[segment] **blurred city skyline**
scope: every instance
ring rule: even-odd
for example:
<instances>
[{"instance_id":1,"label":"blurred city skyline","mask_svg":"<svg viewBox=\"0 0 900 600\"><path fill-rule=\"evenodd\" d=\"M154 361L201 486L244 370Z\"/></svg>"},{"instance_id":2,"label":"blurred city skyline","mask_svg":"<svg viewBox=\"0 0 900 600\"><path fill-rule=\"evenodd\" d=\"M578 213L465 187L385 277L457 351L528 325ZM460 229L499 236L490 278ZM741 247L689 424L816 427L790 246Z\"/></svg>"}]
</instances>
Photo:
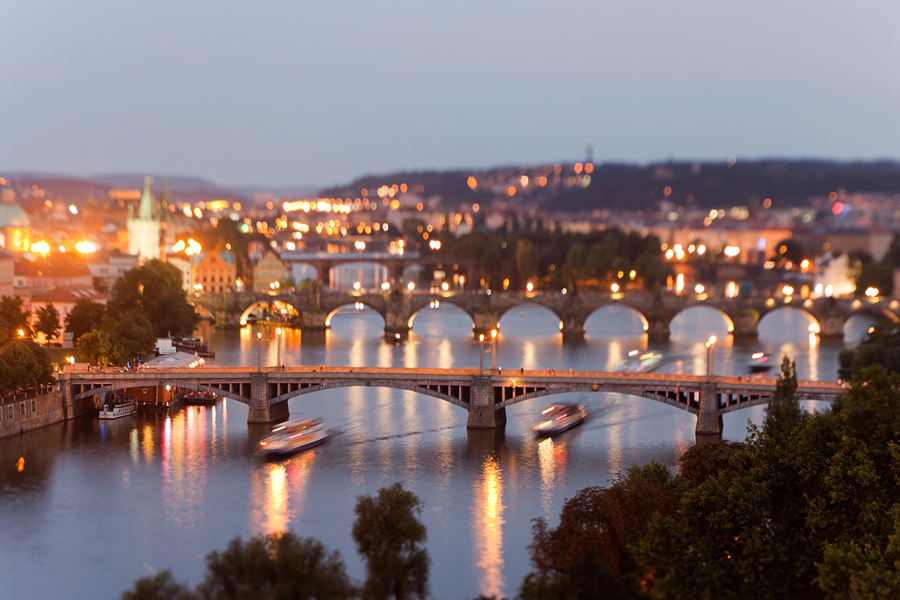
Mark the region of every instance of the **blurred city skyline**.
<instances>
[{"instance_id":1,"label":"blurred city skyline","mask_svg":"<svg viewBox=\"0 0 900 600\"><path fill-rule=\"evenodd\" d=\"M3 126L0 169L64 173L82 177L100 173L154 172L191 175L224 185L325 186L347 183L363 175L401 171L469 169L582 160L646 163L664 160L714 160L767 158L900 159L900 80L893 76L900 53L900 5L884 0L853 4L802 1L786 4L767 0L749 5L723 5L705 0L652 4L563 2L421 4L408 2L245 5L234 1L126 5L110 0L90 0L76 5L48 0L6 6L0 53L4 60Z\"/></svg>"}]
</instances>

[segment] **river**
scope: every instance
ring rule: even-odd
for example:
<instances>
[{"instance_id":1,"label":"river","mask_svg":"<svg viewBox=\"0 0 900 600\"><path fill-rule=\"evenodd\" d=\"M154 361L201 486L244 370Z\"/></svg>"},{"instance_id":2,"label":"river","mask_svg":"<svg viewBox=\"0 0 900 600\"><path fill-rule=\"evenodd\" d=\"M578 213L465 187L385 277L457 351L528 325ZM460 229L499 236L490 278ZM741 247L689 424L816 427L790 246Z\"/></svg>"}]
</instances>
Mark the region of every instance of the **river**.
<instances>
[{"instance_id":1,"label":"river","mask_svg":"<svg viewBox=\"0 0 900 600\"><path fill-rule=\"evenodd\" d=\"M523 402L507 409L508 424L500 431L468 431L465 410L433 398L402 391L374 388L342 388L290 400L290 416L319 416L336 434L325 446L279 461L263 461L254 450L267 427L247 425L247 406L225 399L213 407L189 407L167 415L143 414L110 423L84 418L0 441L0 598L116 598L138 578L168 567L178 580L193 586L203 578L207 553L223 549L232 538L291 529L300 536L313 536L342 555L351 576L361 582L365 573L351 536L355 499L398 481L421 498L431 560L431 596L443 600L474 598L479 594L513 597L529 567L532 519L542 517L555 524L564 501L586 486L602 486L627 466L657 460L675 469L678 457L694 442L694 415L653 401L616 394L572 394ZM807 316L785 309L764 317L756 342L735 345L720 314L706 308L689 309L674 320L669 342L648 345L637 316L627 309L604 308L589 319L584 343L563 343L552 312L525 305L503 316L495 361L508 369L610 369L632 349L650 347L668 357L658 372L705 374L708 367L707 337L717 335L713 365L717 374L742 374L755 350L794 357L799 379L836 380L839 351L862 334L869 323L854 317L845 330L845 343L821 341L809 334ZM408 342L394 344L383 341L383 322L376 312L347 309L336 315L328 332L316 335L290 331L278 339L268 327L260 344L255 329L229 333L203 330L219 366L268 364L424 367L471 367L479 365L479 345L472 342L471 321L462 311L442 307L419 314ZM537 442L529 433L536 415L547 401L583 402L591 415L587 423L559 437ZM724 438L742 441L749 421L762 422L763 406L729 413L724 420Z\"/></svg>"}]
</instances>

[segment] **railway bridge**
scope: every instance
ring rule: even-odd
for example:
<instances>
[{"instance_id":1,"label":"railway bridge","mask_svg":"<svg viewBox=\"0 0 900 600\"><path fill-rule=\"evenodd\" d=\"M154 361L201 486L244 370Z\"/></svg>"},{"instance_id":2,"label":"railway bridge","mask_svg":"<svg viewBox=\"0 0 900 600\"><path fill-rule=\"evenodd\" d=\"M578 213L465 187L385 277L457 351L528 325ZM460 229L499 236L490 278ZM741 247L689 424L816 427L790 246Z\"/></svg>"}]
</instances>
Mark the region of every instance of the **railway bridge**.
<instances>
[{"instance_id":1,"label":"railway bridge","mask_svg":"<svg viewBox=\"0 0 900 600\"><path fill-rule=\"evenodd\" d=\"M74 405L96 396L102 400L110 392L127 388L168 385L181 389L212 392L249 405L248 423L273 423L289 417L289 399L324 390L356 386L390 388L410 391L451 403L467 411L467 426L471 428L495 428L505 425L507 407L529 399L573 392L600 393L617 393L650 399L693 414L698 418L695 430L698 438L722 436L722 415L732 411L769 403L774 393L777 380L671 374L580 371L562 371L454 369L368 368L324 366L304 367L270 367L254 369L245 367L149 368L120 374L111 369L90 372L68 371L58 374L64 402L72 415ZM831 402L845 389L836 382L798 381L796 398Z\"/></svg>"}]
</instances>

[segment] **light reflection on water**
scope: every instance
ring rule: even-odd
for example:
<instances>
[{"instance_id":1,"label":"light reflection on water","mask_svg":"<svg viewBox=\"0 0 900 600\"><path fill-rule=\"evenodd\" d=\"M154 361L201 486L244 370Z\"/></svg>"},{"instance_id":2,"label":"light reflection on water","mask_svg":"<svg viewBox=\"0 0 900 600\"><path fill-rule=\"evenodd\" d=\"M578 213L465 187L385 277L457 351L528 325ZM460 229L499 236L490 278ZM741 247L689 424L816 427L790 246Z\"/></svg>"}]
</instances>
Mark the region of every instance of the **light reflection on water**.
<instances>
[{"instance_id":1,"label":"light reflection on water","mask_svg":"<svg viewBox=\"0 0 900 600\"><path fill-rule=\"evenodd\" d=\"M207 552L224 549L230 539L289 528L302 536L313 536L342 555L353 578L365 575L350 534L356 498L398 481L421 497L431 556L432 596L450 600L483 594L513 595L530 567L527 547L531 540L531 519L544 516L553 525L565 500L586 486L605 485L620 471L655 459L671 467L693 441L694 416L649 400L617 394L581 393L553 397L553 401L584 403L591 415L585 424L553 440L533 440L530 427L547 398L527 401L507 408L507 427L497 432L467 431L465 411L450 404L409 392L359 386L318 392L290 400L291 416L320 416L335 434L327 444L281 461L267 462L254 453L267 426L247 426L247 406L233 401L161 415L144 414L111 423L83 419L0 441L0 580L11 597L112 598L155 569L171 568L176 577L194 586L202 577ZM762 320L758 341L731 340L723 316L703 309L675 319L669 343L648 345L641 320L630 310L602 309L589 319L584 343L562 344L556 318L547 310L523 307L508 312L502 320L496 362L505 369L610 369L632 349L661 351L667 358L659 372L703 374L707 368L706 338L716 334L715 369L718 374L742 374L753 351L794 356L799 378L835 379L841 343L810 339L806 322L791 311L776 311ZM443 308L420 313L407 343L385 343L381 318L372 311L342 311L335 315L329 333L317 335L288 330L281 339L280 361L289 365L363 365L449 368L478 366L480 347L472 342L472 322L463 312ZM252 366L277 363L279 341L269 329L244 329L240 334L202 333L216 352L216 364ZM731 412L724 419L726 439L743 440L748 419L760 424L764 407ZM850 320L846 338L857 339L868 322ZM118 568L95 574L113 556ZM19 474L12 466L24 454L27 467Z\"/></svg>"}]
</instances>

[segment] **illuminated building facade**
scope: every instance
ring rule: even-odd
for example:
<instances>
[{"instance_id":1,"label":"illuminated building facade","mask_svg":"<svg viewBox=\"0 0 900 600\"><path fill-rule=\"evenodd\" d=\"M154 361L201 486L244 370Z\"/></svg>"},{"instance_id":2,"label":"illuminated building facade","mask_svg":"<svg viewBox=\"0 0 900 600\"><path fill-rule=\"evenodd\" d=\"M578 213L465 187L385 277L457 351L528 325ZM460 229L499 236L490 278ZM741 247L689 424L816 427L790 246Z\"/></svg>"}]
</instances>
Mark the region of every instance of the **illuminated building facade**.
<instances>
[{"instance_id":1,"label":"illuminated building facade","mask_svg":"<svg viewBox=\"0 0 900 600\"><path fill-rule=\"evenodd\" d=\"M191 264L192 290L196 292L217 293L233 289L236 277L236 265L234 252L230 251L204 252L191 256Z\"/></svg>"},{"instance_id":2,"label":"illuminated building facade","mask_svg":"<svg viewBox=\"0 0 900 600\"><path fill-rule=\"evenodd\" d=\"M267 293L277 290L279 283L287 278L288 273L288 269L276 253L268 249L260 259L255 262L252 266L252 290L256 292Z\"/></svg>"}]
</instances>

